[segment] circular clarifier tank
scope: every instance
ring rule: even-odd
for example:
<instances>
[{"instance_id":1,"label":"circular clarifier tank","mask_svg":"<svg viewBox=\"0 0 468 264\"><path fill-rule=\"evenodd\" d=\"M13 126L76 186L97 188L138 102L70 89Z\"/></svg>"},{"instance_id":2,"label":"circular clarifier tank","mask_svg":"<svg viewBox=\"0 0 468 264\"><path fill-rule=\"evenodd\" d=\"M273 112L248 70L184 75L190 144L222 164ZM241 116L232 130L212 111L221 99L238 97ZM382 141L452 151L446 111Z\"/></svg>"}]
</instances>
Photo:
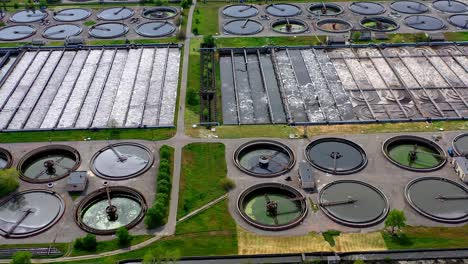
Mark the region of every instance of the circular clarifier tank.
<instances>
[{"instance_id":1,"label":"circular clarifier tank","mask_svg":"<svg viewBox=\"0 0 468 264\"><path fill-rule=\"evenodd\" d=\"M368 18L363 18L360 22L361 26L368 29L373 31L386 32L397 30L399 26L396 21L387 17L366 17Z\"/></svg>"},{"instance_id":2,"label":"circular clarifier tank","mask_svg":"<svg viewBox=\"0 0 468 264\"><path fill-rule=\"evenodd\" d=\"M266 230L275 231L291 228L301 223L307 213L307 207L306 198L297 190L290 186L277 183L262 183L250 187L243 191L238 198L237 205L238 210L243 219L248 223L258 228Z\"/></svg>"},{"instance_id":3,"label":"circular clarifier tank","mask_svg":"<svg viewBox=\"0 0 468 264\"><path fill-rule=\"evenodd\" d=\"M99 24L92 26L89 30L89 35L96 38L107 39L112 38L116 38L125 35L128 31L128 26L122 23L110 22L109 23L105 23Z\"/></svg>"},{"instance_id":4,"label":"circular clarifier tank","mask_svg":"<svg viewBox=\"0 0 468 264\"><path fill-rule=\"evenodd\" d=\"M312 4L308 9L309 12L317 16L335 16L343 13L343 9L340 5L329 3L322 3L318 4Z\"/></svg>"},{"instance_id":5,"label":"circular clarifier tank","mask_svg":"<svg viewBox=\"0 0 468 264\"><path fill-rule=\"evenodd\" d=\"M5 169L10 167L12 163L12 157L9 151L5 149L1 148L0 149L0 169Z\"/></svg>"},{"instance_id":6,"label":"circular clarifier tank","mask_svg":"<svg viewBox=\"0 0 468 264\"><path fill-rule=\"evenodd\" d=\"M247 143L239 147L234 154L234 161L237 167L242 171L250 175L261 177L273 177L281 175L291 170L295 164L295 159L294 154L290 148L285 145L275 141L265 140L256 140Z\"/></svg>"},{"instance_id":7,"label":"circular clarifier tank","mask_svg":"<svg viewBox=\"0 0 468 264\"><path fill-rule=\"evenodd\" d=\"M10 21L12 22L19 23L30 23L40 21L48 16L47 12L44 12L40 10L23 10L25 11L20 11L14 14L10 17Z\"/></svg>"},{"instance_id":8,"label":"circular clarifier tank","mask_svg":"<svg viewBox=\"0 0 468 264\"><path fill-rule=\"evenodd\" d=\"M223 27L225 32L229 34L236 35L251 35L256 34L262 31L263 30L263 26L257 21L249 19L239 19L235 20L232 20L225 23Z\"/></svg>"},{"instance_id":9,"label":"circular clarifier tank","mask_svg":"<svg viewBox=\"0 0 468 264\"><path fill-rule=\"evenodd\" d=\"M305 151L306 157L311 164L311 165L320 170L330 174L341 175L355 173L363 169L367 164L367 157L364 151L360 146L353 142L342 138L321 138L312 142L307 146Z\"/></svg>"},{"instance_id":10,"label":"circular clarifier tank","mask_svg":"<svg viewBox=\"0 0 468 264\"><path fill-rule=\"evenodd\" d=\"M159 6L161 7L156 7L144 10L142 14L143 17L148 19L155 20L169 19L174 17L178 14L178 10L176 8L172 7L167 7Z\"/></svg>"},{"instance_id":11,"label":"circular clarifier tank","mask_svg":"<svg viewBox=\"0 0 468 264\"><path fill-rule=\"evenodd\" d=\"M374 225L382 221L388 213L389 209L388 201L385 195L377 188L369 184L363 182L351 180L339 180L326 185L319 191L319 206L324 213L333 220L341 224L356 227L362 227Z\"/></svg>"},{"instance_id":12,"label":"circular clarifier tank","mask_svg":"<svg viewBox=\"0 0 468 264\"><path fill-rule=\"evenodd\" d=\"M424 4L419 2L414 1L410 1L402 0L404 1L399 1L393 2L390 6L393 10L401 13L410 14L420 14L424 13L428 11L428 7Z\"/></svg>"},{"instance_id":13,"label":"circular clarifier tank","mask_svg":"<svg viewBox=\"0 0 468 264\"><path fill-rule=\"evenodd\" d=\"M0 234L5 237L12 238L21 238L35 235L46 230L55 224L61 217L65 210L65 204L61 197L55 192L47 190L29 190L27 191L17 193L5 200L0 205Z\"/></svg>"},{"instance_id":14,"label":"circular clarifier tank","mask_svg":"<svg viewBox=\"0 0 468 264\"><path fill-rule=\"evenodd\" d=\"M10 26L4 27L0 29L0 40L5 41L12 41L24 39L33 36L36 32L36 31L35 27L28 25L14 25Z\"/></svg>"},{"instance_id":15,"label":"circular clarifier tank","mask_svg":"<svg viewBox=\"0 0 468 264\"><path fill-rule=\"evenodd\" d=\"M71 36L75 36L79 35L82 31L82 28L76 25L72 24L60 24L58 25L54 25L49 27L44 30L42 34L44 38L57 40L64 39Z\"/></svg>"},{"instance_id":16,"label":"circular clarifier tank","mask_svg":"<svg viewBox=\"0 0 468 264\"><path fill-rule=\"evenodd\" d=\"M302 11L301 11L300 7L297 6L292 4L284 4L278 3L280 4L271 4L266 7L266 13L273 16L280 17L288 17L295 16L301 14Z\"/></svg>"},{"instance_id":17,"label":"circular clarifier tank","mask_svg":"<svg viewBox=\"0 0 468 264\"><path fill-rule=\"evenodd\" d=\"M421 137L406 135L397 136L387 139L382 146L382 150L387 159L396 165L404 169L420 172L424 172L436 170L442 167L446 161L446 156L444 150L433 141Z\"/></svg>"},{"instance_id":18,"label":"circular clarifier tank","mask_svg":"<svg viewBox=\"0 0 468 264\"><path fill-rule=\"evenodd\" d=\"M235 18L247 18L251 17L256 16L259 12L258 8L252 5L236 4L235 5L231 5L224 8L222 12L225 16Z\"/></svg>"},{"instance_id":19,"label":"circular clarifier tank","mask_svg":"<svg viewBox=\"0 0 468 264\"><path fill-rule=\"evenodd\" d=\"M443 29L445 25L444 25L443 21L437 18L431 16L421 15L412 15L414 16L409 16L404 19L405 24L409 27L420 30L432 31L437 30Z\"/></svg>"},{"instance_id":20,"label":"circular clarifier tank","mask_svg":"<svg viewBox=\"0 0 468 264\"><path fill-rule=\"evenodd\" d=\"M79 153L74 148L64 145L49 145L34 150L25 155L20 161L18 165L18 170L22 179L28 182L37 183L50 182L58 180L67 176L73 171L74 171L79 167L81 160Z\"/></svg>"},{"instance_id":21,"label":"circular clarifier tank","mask_svg":"<svg viewBox=\"0 0 468 264\"><path fill-rule=\"evenodd\" d=\"M467 6L463 2L452 0L437 0L439 1L434 1L432 4L434 8L440 11L450 13L462 13L467 11Z\"/></svg>"},{"instance_id":22,"label":"circular clarifier tank","mask_svg":"<svg viewBox=\"0 0 468 264\"><path fill-rule=\"evenodd\" d=\"M98 176L106 179L117 180L122 180L138 176L147 171L153 165L153 154L146 146L139 144L126 142L128 143L120 143L112 144L102 149L94 155L91 161L91 171Z\"/></svg>"},{"instance_id":23,"label":"circular clarifier tank","mask_svg":"<svg viewBox=\"0 0 468 264\"><path fill-rule=\"evenodd\" d=\"M385 12L385 7L382 5L378 3L372 2L354 2L349 5L349 8L352 12L363 15L376 15L381 14Z\"/></svg>"},{"instance_id":24,"label":"circular clarifier tank","mask_svg":"<svg viewBox=\"0 0 468 264\"><path fill-rule=\"evenodd\" d=\"M461 156L464 155L468 155L468 133L464 133L459 135L454 138L452 143L454 151L456 152L456 154Z\"/></svg>"},{"instance_id":25,"label":"circular clarifier tank","mask_svg":"<svg viewBox=\"0 0 468 264\"><path fill-rule=\"evenodd\" d=\"M115 21L127 19L133 16L135 12L131 9L126 7L113 7L115 8L111 8L105 9L98 13L97 16L99 19L111 21Z\"/></svg>"},{"instance_id":26,"label":"circular clarifier tank","mask_svg":"<svg viewBox=\"0 0 468 264\"><path fill-rule=\"evenodd\" d=\"M80 8L71 8L67 9L64 9L57 12L54 12L54 19L58 21L65 22L71 22L83 20L89 17L92 13L91 11L86 9Z\"/></svg>"},{"instance_id":27,"label":"circular clarifier tank","mask_svg":"<svg viewBox=\"0 0 468 264\"><path fill-rule=\"evenodd\" d=\"M405 187L405 196L408 203L419 213L435 221L450 223L459 223L468 221L468 189L462 185L456 182L447 179L435 177L422 177L412 181Z\"/></svg>"},{"instance_id":28,"label":"circular clarifier tank","mask_svg":"<svg viewBox=\"0 0 468 264\"><path fill-rule=\"evenodd\" d=\"M353 27L353 25L349 22L345 20L341 19L331 18L325 18L327 19L323 19L316 22L316 26L319 30L331 33L344 33L350 31Z\"/></svg>"},{"instance_id":29,"label":"circular clarifier tank","mask_svg":"<svg viewBox=\"0 0 468 264\"><path fill-rule=\"evenodd\" d=\"M304 22L302 20L289 18L285 18L283 19L279 19L272 23L271 26L274 31L279 33L288 34L296 34L305 32L308 28L308 25Z\"/></svg>"},{"instance_id":30,"label":"circular clarifier tank","mask_svg":"<svg viewBox=\"0 0 468 264\"><path fill-rule=\"evenodd\" d=\"M468 15L464 14L456 14L458 15L453 15L448 18L448 22L454 26L455 26L462 29L468 29Z\"/></svg>"},{"instance_id":31,"label":"circular clarifier tank","mask_svg":"<svg viewBox=\"0 0 468 264\"><path fill-rule=\"evenodd\" d=\"M123 227L130 229L139 223L143 218L147 210L147 206L144 197L140 192L128 187L113 186L102 188L86 196L79 204L75 213L75 221L82 229L88 232L101 235L107 235L114 234L118 228Z\"/></svg>"},{"instance_id":32,"label":"circular clarifier tank","mask_svg":"<svg viewBox=\"0 0 468 264\"><path fill-rule=\"evenodd\" d=\"M136 27L135 30L139 35L146 37L160 37L169 35L175 32L177 27L173 24L167 21L163 21L159 22L160 21L156 22L150 22L141 24Z\"/></svg>"}]
</instances>

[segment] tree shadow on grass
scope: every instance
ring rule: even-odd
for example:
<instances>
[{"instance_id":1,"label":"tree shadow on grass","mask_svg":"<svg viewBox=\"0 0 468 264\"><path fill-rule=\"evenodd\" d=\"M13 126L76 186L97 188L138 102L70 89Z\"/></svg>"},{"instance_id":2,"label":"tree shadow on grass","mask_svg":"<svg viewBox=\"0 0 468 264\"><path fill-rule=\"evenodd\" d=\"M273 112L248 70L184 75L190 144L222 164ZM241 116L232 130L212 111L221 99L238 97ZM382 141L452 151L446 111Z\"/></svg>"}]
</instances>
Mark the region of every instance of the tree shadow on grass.
<instances>
[{"instance_id":1,"label":"tree shadow on grass","mask_svg":"<svg viewBox=\"0 0 468 264\"><path fill-rule=\"evenodd\" d=\"M414 244L409 237L405 234L399 234L397 235L387 235L388 237L392 242L401 246L406 246L404 247L410 246Z\"/></svg>"}]
</instances>

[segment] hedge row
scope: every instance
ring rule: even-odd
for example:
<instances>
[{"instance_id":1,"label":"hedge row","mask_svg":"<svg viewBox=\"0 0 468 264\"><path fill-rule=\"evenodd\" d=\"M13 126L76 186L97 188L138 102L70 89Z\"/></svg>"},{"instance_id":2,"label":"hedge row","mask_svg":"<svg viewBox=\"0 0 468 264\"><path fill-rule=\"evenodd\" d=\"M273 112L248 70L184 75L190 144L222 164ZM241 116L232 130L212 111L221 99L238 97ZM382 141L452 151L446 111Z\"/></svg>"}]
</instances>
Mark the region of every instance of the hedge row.
<instances>
[{"instance_id":1,"label":"hedge row","mask_svg":"<svg viewBox=\"0 0 468 264\"><path fill-rule=\"evenodd\" d=\"M169 205L171 189L171 170L172 172L171 158L173 155L173 149L167 145L163 145L160 149L160 163L157 177L156 192L156 198L151 208L148 209L145 219L146 226L150 229L158 227L165 224L167 220Z\"/></svg>"}]
</instances>

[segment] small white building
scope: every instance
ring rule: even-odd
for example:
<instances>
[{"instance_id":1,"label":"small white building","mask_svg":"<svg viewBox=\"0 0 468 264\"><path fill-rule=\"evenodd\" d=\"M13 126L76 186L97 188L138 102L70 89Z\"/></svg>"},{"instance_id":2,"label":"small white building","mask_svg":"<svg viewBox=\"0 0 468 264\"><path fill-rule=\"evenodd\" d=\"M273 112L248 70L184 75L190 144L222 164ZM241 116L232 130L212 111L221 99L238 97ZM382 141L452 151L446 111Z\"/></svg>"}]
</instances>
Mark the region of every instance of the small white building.
<instances>
[{"instance_id":1,"label":"small white building","mask_svg":"<svg viewBox=\"0 0 468 264\"><path fill-rule=\"evenodd\" d=\"M458 176L463 182L468 183L468 158L466 157L460 156L458 157L454 157L452 161L452 164Z\"/></svg>"},{"instance_id":2,"label":"small white building","mask_svg":"<svg viewBox=\"0 0 468 264\"><path fill-rule=\"evenodd\" d=\"M308 162L303 161L299 164L299 168L298 172L299 176L299 181L302 188L303 189L307 191L315 191L316 186L315 181L314 172L312 166L307 163Z\"/></svg>"},{"instance_id":3,"label":"small white building","mask_svg":"<svg viewBox=\"0 0 468 264\"><path fill-rule=\"evenodd\" d=\"M74 171L76 172L71 172L68 178L67 183L66 190L69 192L81 192L85 190L87 186L88 180L86 171Z\"/></svg>"}]
</instances>

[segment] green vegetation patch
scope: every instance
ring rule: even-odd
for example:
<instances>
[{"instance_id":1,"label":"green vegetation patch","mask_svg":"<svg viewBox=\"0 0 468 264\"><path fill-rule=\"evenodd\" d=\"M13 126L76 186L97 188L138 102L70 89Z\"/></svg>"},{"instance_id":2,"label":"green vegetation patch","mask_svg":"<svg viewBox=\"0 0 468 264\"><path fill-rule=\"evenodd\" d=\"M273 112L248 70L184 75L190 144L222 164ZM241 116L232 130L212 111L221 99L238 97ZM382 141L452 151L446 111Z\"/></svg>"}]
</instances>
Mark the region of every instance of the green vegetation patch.
<instances>
[{"instance_id":1,"label":"green vegetation patch","mask_svg":"<svg viewBox=\"0 0 468 264\"><path fill-rule=\"evenodd\" d=\"M175 128L155 128L153 129L100 129L94 132L91 130L76 130L54 131L23 132L10 132L0 133L0 142L4 143L27 142L65 141L97 140L116 140L131 139L154 140L163 140L168 139L175 135Z\"/></svg>"},{"instance_id":2,"label":"green vegetation patch","mask_svg":"<svg viewBox=\"0 0 468 264\"><path fill-rule=\"evenodd\" d=\"M416 249L455 248L464 248L468 247L468 225L457 227L421 227L423 226L414 227L410 226L403 228L398 236L393 236L386 231L382 231L382 235L388 249Z\"/></svg>"},{"instance_id":3,"label":"green vegetation patch","mask_svg":"<svg viewBox=\"0 0 468 264\"><path fill-rule=\"evenodd\" d=\"M19 186L19 182L18 177L19 179L19 174L16 168L10 168L8 169L0 169L0 198L4 197L16 190Z\"/></svg>"},{"instance_id":4,"label":"green vegetation patch","mask_svg":"<svg viewBox=\"0 0 468 264\"><path fill-rule=\"evenodd\" d=\"M90 251L81 249L73 248L73 249L69 256L80 256L84 255L95 254L112 251L122 248L119 244L118 239L112 239L114 240L102 241L98 241L96 247L95 251ZM132 236L132 239L130 245L135 245L143 242L153 237L151 236L153 235L134 235L136 236Z\"/></svg>"},{"instance_id":5,"label":"green vegetation patch","mask_svg":"<svg viewBox=\"0 0 468 264\"><path fill-rule=\"evenodd\" d=\"M223 195L226 191L221 187L221 180L226 178L227 172L225 157L225 146L221 143L192 143L184 147L182 151L182 158L180 187L178 211L178 218L182 217L190 212Z\"/></svg>"},{"instance_id":6,"label":"green vegetation patch","mask_svg":"<svg viewBox=\"0 0 468 264\"><path fill-rule=\"evenodd\" d=\"M164 144L160 149L159 153L160 155L160 161L157 178L156 198L153 204L149 209L145 217L145 223L148 228L152 229L163 225L167 222L172 184L172 178L174 163L174 149Z\"/></svg>"},{"instance_id":7,"label":"green vegetation patch","mask_svg":"<svg viewBox=\"0 0 468 264\"><path fill-rule=\"evenodd\" d=\"M97 22L93 20L88 20L82 24L86 25L84 26L90 27L96 24Z\"/></svg>"},{"instance_id":8,"label":"green vegetation patch","mask_svg":"<svg viewBox=\"0 0 468 264\"><path fill-rule=\"evenodd\" d=\"M197 33L200 35L219 35L218 20L218 9L226 5L226 2L208 2L204 3L202 2L198 2L194 12L192 24L192 29L196 29Z\"/></svg>"},{"instance_id":9,"label":"green vegetation patch","mask_svg":"<svg viewBox=\"0 0 468 264\"><path fill-rule=\"evenodd\" d=\"M341 233L340 231L334 230L330 230L323 232L322 235L325 241L327 241L330 245L330 246L334 247L335 245L335 237L339 236Z\"/></svg>"},{"instance_id":10,"label":"green vegetation patch","mask_svg":"<svg viewBox=\"0 0 468 264\"><path fill-rule=\"evenodd\" d=\"M236 234L236 225L229 212L228 207L228 200L223 200L202 212L178 224L176 230L176 235L191 234L203 232L222 231L227 234Z\"/></svg>"},{"instance_id":11,"label":"green vegetation patch","mask_svg":"<svg viewBox=\"0 0 468 264\"><path fill-rule=\"evenodd\" d=\"M237 47L250 47L273 46L300 46L317 45L324 44L327 36L287 36L285 37L247 37L225 38L217 38L216 43L218 48Z\"/></svg>"}]
</instances>

